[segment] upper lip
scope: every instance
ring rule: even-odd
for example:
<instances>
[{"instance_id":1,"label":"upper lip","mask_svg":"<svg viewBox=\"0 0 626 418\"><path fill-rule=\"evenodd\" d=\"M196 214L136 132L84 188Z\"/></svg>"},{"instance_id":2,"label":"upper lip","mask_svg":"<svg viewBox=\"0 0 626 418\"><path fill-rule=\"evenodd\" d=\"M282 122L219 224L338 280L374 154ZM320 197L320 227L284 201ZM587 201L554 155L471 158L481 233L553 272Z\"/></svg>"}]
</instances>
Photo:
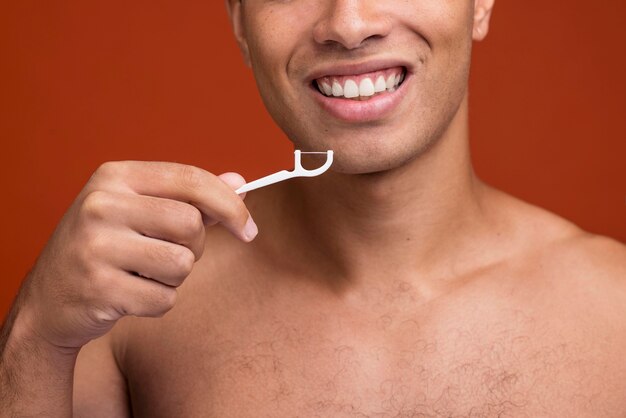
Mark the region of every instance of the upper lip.
<instances>
[{"instance_id":1,"label":"upper lip","mask_svg":"<svg viewBox=\"0 0 626 418\"><path fill-rule=\"evenodd\" d=\"M321 66L313 70L307 77L307 82L311 82L317 79L325 76L356 75L362 74L384 69L398 67L404 67L410 72L410 63L404 60L396 59L374 59L365 62L349 63L338 63L326 66Z\"/></svg>"}]
</instances>

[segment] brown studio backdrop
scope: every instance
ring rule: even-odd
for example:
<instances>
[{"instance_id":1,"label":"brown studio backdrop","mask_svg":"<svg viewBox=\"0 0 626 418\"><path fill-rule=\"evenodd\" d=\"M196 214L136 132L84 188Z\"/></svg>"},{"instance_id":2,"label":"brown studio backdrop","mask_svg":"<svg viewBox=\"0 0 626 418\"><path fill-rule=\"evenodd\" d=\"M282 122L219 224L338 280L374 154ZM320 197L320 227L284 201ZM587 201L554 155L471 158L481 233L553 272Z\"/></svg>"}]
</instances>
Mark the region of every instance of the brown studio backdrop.
<instances>
[{"instance_id":1,"label":"brown studio backdrop","mask_svg":"<svg viewBox=\"0 0 626 418\"><path fill-rule=\"evenodd\" d=\"M291 145L265 112L249 70L243 65L233 39L222 1L188 0L86 2L75 0L37 2L26 0L0 3L0 114L2 214L1 218L2 273L0 287L0 317L6 312L20 283L66 209L97 166L104 161L128 159L176 161L196 165L217 173L234 170L251 179L292 165ZM487 182L566 217L590 231L626 241L626 80L626 1L585 2L581 0L523 1L498 1L490 35L485 43L476 45L471 85L472 151L477 172Z\"/></svg>"}]
</instances>

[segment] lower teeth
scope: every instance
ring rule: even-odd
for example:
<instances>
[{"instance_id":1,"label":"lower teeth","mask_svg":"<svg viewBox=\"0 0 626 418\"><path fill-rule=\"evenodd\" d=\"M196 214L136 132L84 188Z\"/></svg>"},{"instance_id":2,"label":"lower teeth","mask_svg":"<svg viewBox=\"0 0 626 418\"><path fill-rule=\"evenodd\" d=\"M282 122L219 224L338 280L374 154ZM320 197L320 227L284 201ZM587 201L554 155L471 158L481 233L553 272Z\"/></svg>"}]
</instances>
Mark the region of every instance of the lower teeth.
<instances>
[{"instance_id":1,"label":"lower teeth","mask_svg":"<svg viewBox=\"0 0 626 418\"><path fill-rule=\"evenodd\" d=\"M350 100L361 101L366 101L372 98L373 97L378 95L378 93L375 94L371 96L360 96L352 98L346 98Z\"/></svg>"}]
</instances>

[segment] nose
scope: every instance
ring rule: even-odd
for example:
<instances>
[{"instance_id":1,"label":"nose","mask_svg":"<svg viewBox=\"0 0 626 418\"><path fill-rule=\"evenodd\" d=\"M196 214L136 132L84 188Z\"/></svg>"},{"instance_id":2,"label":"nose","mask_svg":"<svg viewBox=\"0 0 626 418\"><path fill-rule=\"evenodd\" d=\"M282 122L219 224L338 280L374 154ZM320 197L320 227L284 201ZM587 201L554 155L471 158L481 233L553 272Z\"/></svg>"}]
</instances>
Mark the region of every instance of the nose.
<instances>
[{"instance_id":1,"label":"nose","mask_svg":"<svg viewBox=\"0 0 626 418\"><path fill-rule=\"evenodd\" d=\"M375 6L384 4L384 0L326 0L322 16L314 27L313 37L318 44L339 44L348 49L354 49L360 47L366 40L384 37L388 34L391 28L390 19Z\"/></svg>"}]
</instances>

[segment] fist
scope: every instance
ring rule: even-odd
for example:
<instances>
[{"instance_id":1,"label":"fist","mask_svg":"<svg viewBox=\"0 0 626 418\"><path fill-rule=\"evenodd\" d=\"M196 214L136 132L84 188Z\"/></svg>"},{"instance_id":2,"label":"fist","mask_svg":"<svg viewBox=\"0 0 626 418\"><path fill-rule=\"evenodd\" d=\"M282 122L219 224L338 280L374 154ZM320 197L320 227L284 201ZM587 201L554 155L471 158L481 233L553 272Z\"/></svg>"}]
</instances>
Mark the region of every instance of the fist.
<instances>
[{"instance_id":1,"label":"fist","mask_svg":"<svg viewBox=\"0 0 626 418\"><path fill-rule=\"evenodd\" d=\"M125 161L105 163L93 175L60 222L25 282L24 310L31 328L39 337L56 346L64 348L78 348L109 331L117 320L126 315L160 317L173 307L176 299L176 290L190 274L195 263L203 254L206 227L220 223L242 241L249 242L257 235L257 228L240 196L233 191L246 182L235 172L217 176L194 166L170 163Z\"/></svg>"}]
</instances>

